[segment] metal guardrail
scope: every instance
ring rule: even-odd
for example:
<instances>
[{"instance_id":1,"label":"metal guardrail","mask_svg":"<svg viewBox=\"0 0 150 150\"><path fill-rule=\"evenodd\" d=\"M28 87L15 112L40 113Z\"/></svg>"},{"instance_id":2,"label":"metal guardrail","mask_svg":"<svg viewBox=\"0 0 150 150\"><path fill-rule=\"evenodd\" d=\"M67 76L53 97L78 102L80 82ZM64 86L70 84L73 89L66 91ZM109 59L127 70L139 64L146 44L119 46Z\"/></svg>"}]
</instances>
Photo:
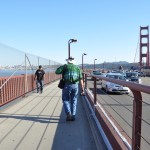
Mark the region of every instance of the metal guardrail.
<instances>
[{"instance_id":1,"label":"metal guardrail","mask_svg":"<svg viewBox=\"0 0 150 150\"><path fill-rule=\"evenodd\" d=\"M84 71L85 89L87 89L87 77L90 76L94 77L93 94L93 98L88 91L89 90L86 90L86 94L88 98L89 100L90 98L90 102L93 107L94 111L95 109L95 114L104 129L105 133L106 133L108 138L114 149L118 148L122 149L125 146L129 145L128 148L129 150L132 147L133 150L136 150L141 148L141 141L142 135L141 137L142 119L142 102L143 98L141 92L145 93L150 94L150 86L133 83L119 80L99 76L100 81L101 80L105 80L111 82L128 87L130 88L132 92L134 97L133 104L133 113L132 132L132 137L131 141L127 140L130 142L122 143L123 142L119 143L120 141L117 135L113 133L113 131L108 132L110 131L107 130L112 130L112 128L108 121L104 116L97 106L97 82L96 78L98 78L98 76L95 76L85 72ZM129 143L133 143L131 147ZM112 136L115 136L113 139ZM125 144L124 146L122 145Z\"/></svg>"},{"instance_id":2,"label":"metal guardrail","mask_svg":"<svg viewBox=\"0 0 150 150\"><path fill-rule=\"evenodd\" d=\"M36 89L36 84L34 80L34 74L29 74L31 75L27 75L27 79L26 80L26 75L14 76L8 79L8 77L4 77L0 78L0 106L1 106L10 102L20 97L22 97L26 94ZM54 72L50 72L45 74L44 85L47 84L48 84L60 78L60 76L55 74Z\"/></svg>"}]
</instances>

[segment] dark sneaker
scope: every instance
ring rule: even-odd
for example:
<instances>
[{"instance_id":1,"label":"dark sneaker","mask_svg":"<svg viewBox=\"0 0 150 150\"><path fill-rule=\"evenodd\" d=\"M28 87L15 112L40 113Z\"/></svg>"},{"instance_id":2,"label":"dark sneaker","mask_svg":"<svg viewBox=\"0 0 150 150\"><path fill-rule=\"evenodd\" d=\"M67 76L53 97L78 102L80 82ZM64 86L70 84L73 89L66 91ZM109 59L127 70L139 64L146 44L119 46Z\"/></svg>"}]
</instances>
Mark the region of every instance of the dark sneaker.
<instances>
[{"instance_id":1,"label":"dark sneaker","mask_svg":"<svg viewBox=\"0 0 150 150\"><path fill-rule=\"evenodd\" d=\"M72 117L70 113L67 113L66 121L72 121Z\"/></svg>"},{"instance_id":2,"label":"dark sneaker","mask_svg":"<svg viewBox=\"0 0 150 150\"><path fill-rule=\"evenodd\" d=\"M71 121L75 121L76 117L75 119L75 115L72 115Z\"/></svg>"}]
</instances>

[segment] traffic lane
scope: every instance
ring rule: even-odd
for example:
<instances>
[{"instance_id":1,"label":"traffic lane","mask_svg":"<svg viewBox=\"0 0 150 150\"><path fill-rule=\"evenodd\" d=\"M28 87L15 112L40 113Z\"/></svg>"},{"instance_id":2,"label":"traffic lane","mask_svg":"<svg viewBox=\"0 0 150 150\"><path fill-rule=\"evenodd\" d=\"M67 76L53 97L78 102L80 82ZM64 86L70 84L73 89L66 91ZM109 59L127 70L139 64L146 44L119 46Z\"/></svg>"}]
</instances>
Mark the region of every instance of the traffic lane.
<instances>
[{"instance_id":1,"label":"traffic lane","mask_svg":"<svg viewBox=\"0 0 150 150\"><path fill-rule=\"evenodd\" d=\"M142 81L142 84L150 86L150 77L140 77Z\"/></svg>"},{"instance_id":2,"label":"traffic lane","mask_svg":"<svg viewBox=\"0 0 150 150\"><path fill-rule=\"evenodd\" d=\"M118 123L125 131L129 136L130 137L132 137L131 132L132 134L132 126L133 108L133 100L134 100L132 92L131 93L127 95L128 94L114 94L116 93L110 94L106 94L105 91L101 90L101 83L99 82L97 82L97 99L98 101L103 107ZM150 106L142 102L143 108L143 114L142 118L147 121L150 122L150 116L148 115L150 112L150 107L147 106ZM87 84L89 89L93 92L94 81L88 80L88 84ZM146 101L146 103L149 99L149 95L144 93L142 93L143 101Z\"/></svg>"},{"instance_id":3,"label":"traffic lane","mask_svg":"<svg viewBox=\"0 0 150 150\"><path fill-rule=\"evenodd\" d=\"M126 94L106 94L106 92L105 91L101 89L101 86L99 82L97 85L97 102L104 108L107 113L109 113L123 129L128 135L131 139L132 135L132 116L133 104L133 100L132 93L131 96L129 96ZM92 92L93 94L93 82L89 81L88 86L88 87Z\"/></svg>"},{"instance_id":4,"label":"traffic lane","mask_svg":"<svg viewBox=\"0 0 150 150\"><path fill-rule=\"evenodd\" d=\"M97 83L97 99L98 103L100 103L107 113L113 117L116 121L122 128L127 134L131 139L132 137L132 130L133 106L133 100L134 100L132 92L130 92L130 94L126 95L128 94L106 94L105 91L101 90L101 83L99 80ZM150 143L150 114L150 95L148 94L142 93L142 129L141 133L142 137L144 137L145 140L142 139L141 143L142 147L142 149L150 149L150 147L148 143ZM150 78L146 77L144 78L143 76L142 80L142 84L149 85L150 85ZM88 79L88 84L87 82L88 88L92 91L93 91L94 83L93 81L89 80Z\"/></svg>"},{"instance_id":5,"label":"traffic lane","mask_svg":"<svg viewBox=\"0 0 150 150\"><path fill-rule=\"evenodd\" d=\"M97 82L97 95L99 98L101 104L104 105L108 103L111 104L113 101L113 104L117 106L117 105L120 106L122 105L127 107L131 112L132 110L131 106L133 106L133 98L134 100L132 92L129 94L119 94L113 93L107 94L104 89L103 91L101 88L101 83L99 82ZM94 82L89 80L87 86L88 84L88 88L92 91L93 94L94 90Z\"/></svg>"}]
</instances>

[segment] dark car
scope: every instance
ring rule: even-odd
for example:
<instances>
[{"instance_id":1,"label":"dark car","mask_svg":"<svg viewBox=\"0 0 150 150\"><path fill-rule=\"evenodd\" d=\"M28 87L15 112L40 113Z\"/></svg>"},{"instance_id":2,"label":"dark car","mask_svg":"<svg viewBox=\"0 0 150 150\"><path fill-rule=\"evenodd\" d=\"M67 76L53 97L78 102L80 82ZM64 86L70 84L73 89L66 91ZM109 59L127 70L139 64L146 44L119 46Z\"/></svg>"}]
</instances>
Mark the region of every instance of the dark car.
<instances>
[{"instance_id":1,"label":"dark car","mask_svg":"<svg viewBox=\"0 0 150 150\"><path fill-rule=\"evenodd\" d=\"M98 77L104 74L100 72L101 71L95 70L90 74L93 75L94 75ZM94 80L94 77L91 77L91 80ZM97 81L101 80L98 78L97 78L96 77Z\"/></svg>"},{"instance_id":2,"label":"dark car","mask_svg":"<svg viewBox=\"0 0 150 150\"><path fill-rule=\"evenodd\" d=\"M146 76L144 72L138 72L138 76L143 77L145 77Z\"/></svg>"},{"instance_id":3,"label":"dark car","mask_svg":"<svg viewBox=\"0 0 150 150\"><path fill-rule=\"evenodd\" d=\"M141 80L138 75L138 72L127 72L125 77L127 77L125 78L129 80L127 81L129 81L141 84L142 83Z\"/></svg>"}]
</instances>

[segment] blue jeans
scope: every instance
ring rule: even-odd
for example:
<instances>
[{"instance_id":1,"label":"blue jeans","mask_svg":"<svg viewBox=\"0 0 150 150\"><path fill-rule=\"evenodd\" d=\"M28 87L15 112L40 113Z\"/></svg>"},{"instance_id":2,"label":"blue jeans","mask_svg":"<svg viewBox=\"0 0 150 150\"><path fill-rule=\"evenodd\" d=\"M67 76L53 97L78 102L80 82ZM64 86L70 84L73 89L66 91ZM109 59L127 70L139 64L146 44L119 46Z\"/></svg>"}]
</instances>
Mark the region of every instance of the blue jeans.
<instances>
[{"instance_id":1,"label":"blue jeans","mask_svg":"<svg viewBox=\"0 0 150 150\"><path fill-rule=\"evenodd\" d=\"M71 115L75 116L76 114L77 99L78 97L78 84L67 84L67 82L63 90L62 91L62 96L63 104L66 114L71 113Z\"/></svg>"},{"instance_id":2,"label":"blue jeans","mask_svg":"<svg viewBox=\"0 0 150 150\"><path fill-rule=\"evenodd\" d=\"M43 80L36 80L37 92L39 92L39 89L42 93L43 91L43 84L44 84Z\"/></svg>"}]
</instances>

